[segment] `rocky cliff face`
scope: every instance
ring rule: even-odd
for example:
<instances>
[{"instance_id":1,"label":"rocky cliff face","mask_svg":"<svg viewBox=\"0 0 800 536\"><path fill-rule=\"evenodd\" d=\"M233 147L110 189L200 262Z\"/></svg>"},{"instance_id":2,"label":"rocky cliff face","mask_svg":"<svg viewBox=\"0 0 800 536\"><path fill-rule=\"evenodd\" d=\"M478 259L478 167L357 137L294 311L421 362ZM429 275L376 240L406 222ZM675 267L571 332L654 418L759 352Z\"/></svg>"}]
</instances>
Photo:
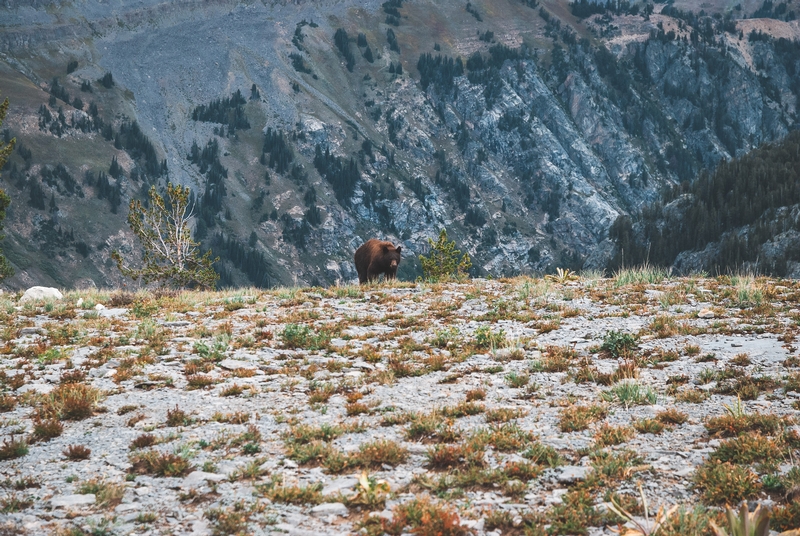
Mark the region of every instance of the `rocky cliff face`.
<instances>
[{"instance_id":1,"label":"rocky cliff face","mask_svg":"<svg viewBox=\"0 0 800 536\"><path fill-rule=\"evenodd\" d=\"M403 243L408 252L399 276L409 278L419 273L414 258L443 227L474 257L477 272L501 275L551 270L605 267L616 253L607 232L618 216L635 212L668 184L693 180L699 171L796 129L800 65L792 39L800 35L796 22L744 18L744 12L699 15L660 5L635 13L598 13L584 19L573 17L565 1L536 1L461 2L252 2L190 1L165 3L145 1L130 3L5 3L0 10L0 93L13 104L5 126L21 147L2 174L3 187L13 196L5 247L19 274L5 284L118 285L123 282L107 257L116 248L135 257L137 247L125 223L127 202L154 184L177 182L193 187L197 201L197 235L222 258L223 284L331 283L355 279L351 254L363 240L375 236Z\"/></svg>"}]
</instances>

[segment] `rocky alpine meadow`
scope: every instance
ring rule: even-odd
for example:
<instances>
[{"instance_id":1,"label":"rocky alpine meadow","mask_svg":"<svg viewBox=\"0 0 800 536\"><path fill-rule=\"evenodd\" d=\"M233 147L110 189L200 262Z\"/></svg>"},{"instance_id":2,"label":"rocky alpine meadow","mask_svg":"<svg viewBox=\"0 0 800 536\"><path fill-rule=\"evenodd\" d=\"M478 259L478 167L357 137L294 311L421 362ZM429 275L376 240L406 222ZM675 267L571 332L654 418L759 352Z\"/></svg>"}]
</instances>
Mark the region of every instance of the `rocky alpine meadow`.
<instances>
[{"instance_id":1,"label":"rocky alpine meadow","mask_svg":"<svg viewBox=\"0 0 800 536\"><path fill-rule=\"evenodd\" d=\"M58 298L26 299L19 292L0 295L0 436L0 534L34 535L165 534L444 534L612 534L612 529L644 522L645 502L662 535L711 535L709 521L724 524L723 507L745 501L770 508L773 531L800 528L800 474L795 463L799 453L800 359L795 340L800 324L800 282L740 276L673 278L653 268L618 271L612 278L561 270L546 278L476 279L444 283L400 282L354 286L198 291L68 291Z\"/></svg>"}]
</instances>

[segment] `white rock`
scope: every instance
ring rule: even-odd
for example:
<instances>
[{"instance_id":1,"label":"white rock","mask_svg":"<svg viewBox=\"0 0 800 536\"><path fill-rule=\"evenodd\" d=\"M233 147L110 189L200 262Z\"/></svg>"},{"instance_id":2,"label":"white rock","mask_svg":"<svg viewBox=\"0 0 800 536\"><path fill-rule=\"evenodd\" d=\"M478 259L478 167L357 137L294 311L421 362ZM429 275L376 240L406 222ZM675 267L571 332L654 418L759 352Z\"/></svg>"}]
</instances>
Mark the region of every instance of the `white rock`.
<instances>
[{"instance_id":1,"label":"white rock","mask_svg":"<svg viewBox=\"0 0 800 536\"><path fill-rule=\"evenodd\" d=\"M211 536L212 532L207 521L202 519L192 522L192 531L190 534L194 536Z\"/></svg>"},{"instance_id":2,"label":"white rock","mask_svg":"<svg viewBox=\"0 0 800 536\"><path fill-rule=\"evenodd\" d=\"M19 303L22 303L33 300L50 299L54 299L59 300L63 298L62 293L55 288L49 287L34 286L28 289L19 300Z\"/></svg>"},{"instance_id":3,"label":"white rock","mask_svg":"<svg viewBox=\"0 0 800 536\"><path fill-rule=\"evenodd\" d=\"M76 307L81 308L84 302L83 298L79 298L76 303Z\"/></svg>"},{"instance_id":4,"label":"white rock","mask_svg":"<svg viewBox=\"0 0 800 536\"><path fill-rule=\"evenodd\" d=\"M199 471L194 471L186 476L180 486L180 487L184 489L197 487L207 481L219 482L226 479L225 475L218 474Z\"/></svg>"},{"instance_id":5,"label":"white rock","mask_svg":"<svg viewBox=\"0 0 800 536\"><path fill-rule=\"evenodd\" d=\"M323 503L311 509L311 515L315 517L326 517L330 515L335 515L344 517L348 515L348 508L342 503L337 502L333 503Z\"/></svg>"},{"instance_id":6,"label":"white rock","mask_svg":"<svg viewBox=\"0 0 800 536\"><path fill-rule=\"evenodd\" d=\"M105 308L106 307L102 304L99 304L99 303L95 305L94 308L97 311L104 310Z\"/></svg>"},{"instance_id":7,"label":"white rock","mask_svg":"<svg viewBox=\"0 0 800 536\"><path fill-rule=\"evenodd\" d=\"M698 314L698 318L706 319L715 318L716 314L711 310L706 308L707 309L702 309Z\"/></svg>"},{"instance_id":8,"label":"white rock","mask_svg":"<svg viewBox=\"0 0 800 536\"><path fill-rule=\"evenodd\" d=\"M50 501L50 505L54 508L93 504L96 502L96 498L94 494L74 494L72 495L65 495L53 497Z\"/></svg>"}]
</instances>

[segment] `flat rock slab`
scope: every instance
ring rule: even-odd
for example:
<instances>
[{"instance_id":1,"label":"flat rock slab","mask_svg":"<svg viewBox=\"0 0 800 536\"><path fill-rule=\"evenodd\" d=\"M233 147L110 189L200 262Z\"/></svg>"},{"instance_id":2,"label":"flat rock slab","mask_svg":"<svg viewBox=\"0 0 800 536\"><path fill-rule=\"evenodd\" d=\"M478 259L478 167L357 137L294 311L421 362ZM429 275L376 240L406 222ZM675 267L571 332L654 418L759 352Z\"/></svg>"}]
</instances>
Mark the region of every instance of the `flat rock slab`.
<instances>
[{"instance_id":1,"label":"flat rock slab","mask_svg":"<svg viewBox=\"0 0 800 536\"><path fill-rule=\"evenodd\" d=\"M584 480L591 469L590 467L576 466L564 466L559 468L559 473L556 478L560 482L573 482L579 480Z\"/></svg>"},{"instance_id":2,"label":"flat rock slab","mask_svg":"<svg viewBox=\"0 0 800 536\"><path fill-rule=\"evenodd\" d=\"M310 512L312 516L319 517L326 517L330 515L335 515L344 517L348 515L348 510L344 503L336 502L334 503L323 503L312 508Z\"/></svg>"},{"instance_id":3,"label":"flat rock slab","mask_svg":"<svg viewBox=\"0 0 800 536\"><path fill-rule=\"evenodd\" d=\"M194 471L185 477L180 486L183 489L196 487L201 485L208 481L219 482L226 479L225 475L200 471Z\"/></svg>"},{"instance_id":4,"label":"flat rock slab","mask_svg":"<svg viewBox=\"0 0 800 536\"><path fill-rule=\"evenodd\" d=\"M73 494L71 495L65 495L53 497L50 501L50 505L54 508L85 505L93 504L96 502L96 498L95 494Z\"/></svg>"},{"instance_id":5,"label":"flat rock slab","mask_svg":"<svg viewBox=\"0 0 800 536\"><path fill-rule=\"evenodd\" d=\"M249 369L253 369L257 368L257 364L252 362L232 359L226 359L221 361L218 365L222 368L228 370Z\"/></svg>"},{"instance_id":6,"label":"flat rock slab","mask_svg":"<svg viewBox=\"0 0 800 536\"><path fill-rule=\"evenodd\" d=\"M24 337L25 336L29 336L38 335L43 336L47 335L47 330L43 328L39 327L22 327L19 332L20 336Z\"/></svg>"}]
</instances>

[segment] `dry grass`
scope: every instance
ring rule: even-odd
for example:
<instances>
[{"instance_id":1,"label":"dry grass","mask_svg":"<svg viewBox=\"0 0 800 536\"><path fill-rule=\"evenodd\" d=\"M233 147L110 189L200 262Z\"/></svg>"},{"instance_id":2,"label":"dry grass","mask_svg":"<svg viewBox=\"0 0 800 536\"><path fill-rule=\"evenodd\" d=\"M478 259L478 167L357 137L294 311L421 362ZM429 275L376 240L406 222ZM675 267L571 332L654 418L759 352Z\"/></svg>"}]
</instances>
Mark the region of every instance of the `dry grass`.
<instances>
[{"instance_id":1,"label":"dry grass","mask_svg":"<svg viewBox=\"0 0 800 536\"><path fill-rule=\"evenodd\" d=\"M74 461L84 460L89 459L91 453L90 449L84 446L80 445L70 445L61 452L68 459Z\"/></svg>"}]
</instances>

